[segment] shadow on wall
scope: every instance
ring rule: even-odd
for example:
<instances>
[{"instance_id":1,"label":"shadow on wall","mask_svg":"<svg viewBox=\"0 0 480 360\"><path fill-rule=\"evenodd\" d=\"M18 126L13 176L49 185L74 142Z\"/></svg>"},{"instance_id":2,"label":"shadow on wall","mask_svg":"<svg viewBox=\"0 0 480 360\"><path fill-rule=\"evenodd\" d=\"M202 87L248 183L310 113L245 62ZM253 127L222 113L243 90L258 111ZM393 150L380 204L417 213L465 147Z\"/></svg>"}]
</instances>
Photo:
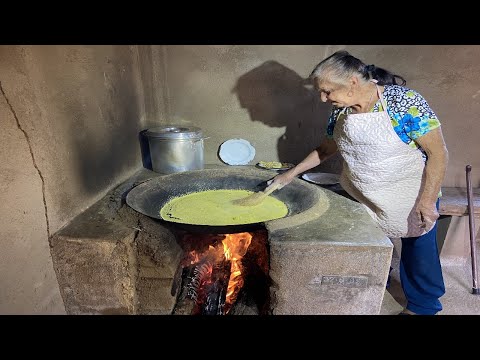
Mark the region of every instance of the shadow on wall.
<instances>
[{"instance_id":1,"label":"shadow on wall","mask_svg":"<svg viewBox=\"0 0 480 360\"><path fill-rule=\"evenodd\" d=\"M270 127L285 127L285 133L278 139L277 148L279 161L297 164L302 160L314 149L318 146L323 139L331 108L329 104L322 103L317 92L312 88L307 87L309 82L292 70L275 61L267 61L258 67L241 76L238 80L232 92L236 94L241 107L247 110L252 121L259 121Z\"/></svg>"}]
</instances>

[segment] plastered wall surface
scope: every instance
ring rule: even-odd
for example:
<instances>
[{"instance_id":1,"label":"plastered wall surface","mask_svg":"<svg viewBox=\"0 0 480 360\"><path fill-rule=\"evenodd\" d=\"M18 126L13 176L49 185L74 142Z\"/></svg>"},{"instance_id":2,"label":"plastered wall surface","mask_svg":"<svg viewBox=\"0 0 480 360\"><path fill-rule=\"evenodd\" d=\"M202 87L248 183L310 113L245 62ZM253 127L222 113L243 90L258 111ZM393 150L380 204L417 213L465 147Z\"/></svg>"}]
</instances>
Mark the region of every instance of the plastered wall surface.
<instances>
[{"instance_id":1,"label":"plastered wall surface","mask_svg":"<svg viewBox=\"0 0 480 360\"><path fill-rule=\"evenodd\" d=\"M49 250L48 237L103 196L109 189L143 166L138 133L147 126L158 123L163 117L164 105L162 91L161 53L149 46L38 46L0 46L0 79L2 90L0 95L1 131L0 177L1 181L0 207L2 216L0 266L0 314L39 314L64 313L64 307L59 292Z\"/></svg>"},{"instance_id":2,"label":"plastered wall surface","mask_svg":"<svg viewBox=\"0 0 480 360\"><path fill-rule=\"evenodd\" d=\"M198 46L167 46L167 66L169 94L169 122L191 123L201 127L209 138L205 142L205 163L222 163L218 156L218 148L225 141L232 138L242 138L247 140L255 147L256 153L251 165L261 160L270 161L279 159L288 162L298 162L312 150L323 136L322 124L325 125L329 107L321 103L315 93L304 86L304 79L311 70L312 59L322 58L326 52L327 46L276 46L202 45Z\"/></svg>"},{"instance_id":3,"label":"plastered wall surface","mask_svg":"<svg viewBox=\"0 0 480 360\"><path fill-rule=\"evenodd\" d=\"M0 215L3 223L0 229L0 240L2 244L0 254L0 314L63 313L63 303L60 296L50 254L42 193L42 182L32 160L28 145L23 133L19 129L3 97L0 101L0 116L2 120L2 130L0 134L0 161L1 165L0 176Z\"/></svg>"}]
</instances>

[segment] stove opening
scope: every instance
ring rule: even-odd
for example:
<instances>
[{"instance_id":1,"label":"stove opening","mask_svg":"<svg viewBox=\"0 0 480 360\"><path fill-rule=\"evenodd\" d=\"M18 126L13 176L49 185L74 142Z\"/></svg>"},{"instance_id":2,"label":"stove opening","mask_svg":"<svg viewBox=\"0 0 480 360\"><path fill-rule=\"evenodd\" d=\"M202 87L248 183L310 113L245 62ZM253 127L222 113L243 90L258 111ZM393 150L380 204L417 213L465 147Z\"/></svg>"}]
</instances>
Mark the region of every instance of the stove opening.
<instances>
[{"instance_id":1,"label":"stove opening","mask_svg":"<svg viewBox=\"0 0 480 360\"><path fill-rule=\"evenodd\" d=\"M267 239L269 234L265 229L252 232L246 232L223 234L211 234L177 231L177 239L184 252L184 256L180 263L176 273L172 293L179 294L172 314L185 315L261 315L269 313L270 300L269 255Z\"/></svg>"}]
</instances>

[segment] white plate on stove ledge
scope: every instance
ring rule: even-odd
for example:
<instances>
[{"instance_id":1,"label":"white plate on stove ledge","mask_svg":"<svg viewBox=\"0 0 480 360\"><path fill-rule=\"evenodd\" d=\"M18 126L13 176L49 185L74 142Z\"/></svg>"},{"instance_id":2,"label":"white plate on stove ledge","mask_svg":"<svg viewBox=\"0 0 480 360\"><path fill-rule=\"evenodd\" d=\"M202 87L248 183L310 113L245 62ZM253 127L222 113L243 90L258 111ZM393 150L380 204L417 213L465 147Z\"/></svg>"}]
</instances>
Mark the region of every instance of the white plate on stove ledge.
<instances>
[{"instance_id":1,"label":"white plate on stove ledge","mask_svg":"<svg viewBox=\"0 0 480 360\"><path fill-rule=\"evenodd\" d=\"M306 173L302 175L303 179L309 182L320 185L334 185L339 183L340 175L336 174L328 173Z\"/></svg>"},{"instance_id":2,"label":"white plate on stove ledge","mask_svg":"<svg viewBox=\"0 0 480 360\"><path fill-rule=\"evenodd\" d=\"M246 165L254 159L255 155L255 149L247 140L238 138L236 139L231 139L226 141L220 146L219 155L220 159L224 162L230 165Z\"/></svg>"}]
</instances>

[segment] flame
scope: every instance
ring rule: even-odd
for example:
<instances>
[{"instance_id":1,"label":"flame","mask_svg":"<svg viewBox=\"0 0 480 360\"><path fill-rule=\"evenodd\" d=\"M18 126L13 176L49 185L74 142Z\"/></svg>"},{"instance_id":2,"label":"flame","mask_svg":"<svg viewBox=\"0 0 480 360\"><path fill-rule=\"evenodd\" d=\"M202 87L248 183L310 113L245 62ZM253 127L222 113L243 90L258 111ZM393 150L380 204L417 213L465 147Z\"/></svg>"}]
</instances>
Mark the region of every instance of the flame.
<instances>
[{"instance_id":1,"label":"flame","mask_svg":"<svg viewBox=\"0 0 480 360\"><path fill-rule=\"evenodd\" d=\"M215 246L209 245L207 250L203 251L197 251L193 250L188 252L187 258L186 262L192 265L201 262L205 265L210 264L209 268L202 268L201 283L195 284L199 292L197 297L200 299L204 298L206 289L208 284L212 283L213 264L224 259L230 261L230 275L227 287L224 308L225 315L234 304L239 293L244 284L243 267L241 263L251 243L253 236L251 233L245 232L244 233L224 234L221 244L217 243Z\"/></svg>"},{"instance_id":2,"label":"flame","mask_svg":"<svg viewBox=\"0 0 480 360\"><path fill-rule=\"evenodd\" d=\"M244 280L242 276L242 270L241 259L246 253L252 239L252 234L245 232L244 233L230 234L226 234L224 240L222 241L224 254L226 259L231 261L231 272L227 289L225 305L225 312L226 314L235 301L238 294L244 283Z\"/></svg>"}]
</instances>

